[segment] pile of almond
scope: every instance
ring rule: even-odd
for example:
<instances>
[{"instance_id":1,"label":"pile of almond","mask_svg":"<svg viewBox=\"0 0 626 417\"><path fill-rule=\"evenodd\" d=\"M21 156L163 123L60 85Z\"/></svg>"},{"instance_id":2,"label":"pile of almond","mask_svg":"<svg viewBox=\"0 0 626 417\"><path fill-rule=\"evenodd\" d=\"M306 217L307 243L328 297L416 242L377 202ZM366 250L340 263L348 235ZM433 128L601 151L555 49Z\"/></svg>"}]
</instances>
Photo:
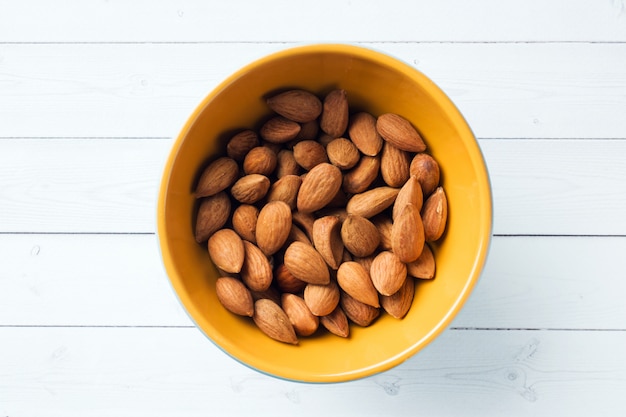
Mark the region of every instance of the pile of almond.
<instances>
[{"instance_id":1,"label":"pile of almond","mask_svg":"<svg viewBox=\"0 0 626 417\"><path fill-rule=\"evenodd\" d=\"M341 337L349 337L349 322L368 327L384 312L398 319L404 318L411 306L415 290L415 279L432 279L435 273L435 261L429 243L442 238L447 222L447 199L441 184L438 164L426 151L426 146L417 129L401 115L390 113L375 116L364 111L350 112L346 90L336 89L320 97L308 91L293 89L272 95L266 101L271 113L258 131L244 129L229 139L225 156L218 157L201 170L195 191L198 202L195 226L195 241L207 246L210 257L221 274L216 283L216 294L223 306L232 313L250 317L262 332L281 342L298 344L298 337L312 335L322 328Z\"/></svg>"}]
</instances>

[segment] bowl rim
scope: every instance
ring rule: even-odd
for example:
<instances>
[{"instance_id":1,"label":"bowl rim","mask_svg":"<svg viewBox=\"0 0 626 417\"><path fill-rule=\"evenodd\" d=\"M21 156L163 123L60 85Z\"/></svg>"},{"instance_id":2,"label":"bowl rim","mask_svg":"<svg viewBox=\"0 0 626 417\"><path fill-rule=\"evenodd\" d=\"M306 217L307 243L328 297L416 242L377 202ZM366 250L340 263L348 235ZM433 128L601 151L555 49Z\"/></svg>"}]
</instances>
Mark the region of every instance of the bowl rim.
<instances>
[{"instance_id":1,"label":"bowl rim","mask_svg":"<svg viewBox=\"0 0 626 417\"><path fill-rule=\"evenodd\" d=\"M487 165L480 145L468 123L457 107L441 88L422 72L401 59L389 53L370 47L346 43L312 43L292 46L267 54L248 63L232 73L211 89L196 106L183 124L170 148L163 166L161 180L158 189L156 208L156 241L166 278L183 310L201 333L217 348L241 364L260 373L283 380L306 383L338 383L356 380L375 375L389 370L401 364L426 347L445 331L464 306L482 275L491 248L493 228L493 199L491 181ZM288 374L262 369L228 352L210 335L201 327L190 310L190 306L183 301L179 281L172 278L171 274L177 274L171 251L171 245L166 238L166 200L172 168L182 144L199 117L216 96L247 72L277 59L317 53L347 54L372 61L400 72L426 87L443 109L445 114L454 121L456 128L463 132L462 136L469 135L473 140L466 144L472 163L477 167L478 183L486 203L480 214L480 222L485 225L482 234L478 236L479 248L465 284L453 305L436 325L420 339L389 359L370 366L360 367L348 372L310 376L294 370Z\"/></svg>"}]
</instances>

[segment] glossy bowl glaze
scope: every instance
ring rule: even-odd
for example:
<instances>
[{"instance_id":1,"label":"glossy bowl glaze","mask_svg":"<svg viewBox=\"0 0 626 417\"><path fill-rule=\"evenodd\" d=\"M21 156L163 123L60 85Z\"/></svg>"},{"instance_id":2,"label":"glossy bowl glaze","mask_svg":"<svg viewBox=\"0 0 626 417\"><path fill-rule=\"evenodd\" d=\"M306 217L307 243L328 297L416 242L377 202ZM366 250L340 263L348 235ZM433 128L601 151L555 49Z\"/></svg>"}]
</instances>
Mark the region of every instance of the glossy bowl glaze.
<instances>
[{"instance_id":1,"label":"glossy bowl glaze","mask_svg":"<svg viewBox=\"0 0 626 417\"><path fill-rule=\"evenodd\" d=\"M164 266L173 288L183 306L197 326L209 339L231 357L260 372L286 379L305 382L337 382L357 379L387 370L401 363L422 349L446 328L465 303L478 280L487 257L492 227L492 201L489 177L480 149L470 128L450 99L425 75L400 60L374 50L350 45L318 44L290 48L257 60L236 72L211 92L192 113L175 142L165 166L157 204L157 234ZM194 241L194 221L196 202L192 192L201 169L211 158L224 153L226 140L234 132L243 128L257 128L260 120L269 114L263 98L270 92L293 87L302 88L321 94L338 87L347 91L351 109L366 110L375 115L392 112L405 116L421 132L430 153L441 164L441 182L447 193L449 213L446 235L433 247L437 265L436 278L418 283L412 308L404 319L397 320L384 313L370 328L351 326L349 338L344 339L325 332L313 337L303 337L297 346L276 342L260 332L249 319L236 316L225 310L217 300L214 288L217 273L208 256L207 249Z\"/></svg>"}]
</instances>

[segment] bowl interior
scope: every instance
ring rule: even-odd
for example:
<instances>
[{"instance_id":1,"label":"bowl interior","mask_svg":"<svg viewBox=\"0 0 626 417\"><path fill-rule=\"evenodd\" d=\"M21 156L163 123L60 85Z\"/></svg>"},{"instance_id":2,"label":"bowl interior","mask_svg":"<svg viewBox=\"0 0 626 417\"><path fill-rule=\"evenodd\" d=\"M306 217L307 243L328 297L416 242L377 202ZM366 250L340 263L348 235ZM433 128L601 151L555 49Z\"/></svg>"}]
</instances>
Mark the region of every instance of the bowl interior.
<instances>
[{"instance_id":1,"label":"bowl interior","mask_svg":"<svg viewBox=\"0 0 626 417\"><path fill-rule=\"evenodd\" d=\"M175 143L166 166L158 202L158 236L164 264L173 287L183 305L198 327L220 348L237 360L259 371L287 379L310 382L333 382L355 379L386 370L400 363L422 348L446 327L461 307L478 279L486 257L491 233L491 198L489 180L481 153L467 124L450 100L424 75L396 59L369 49L344 45L312 45L289 49L256 61L229 77L203 101L190 118ZM193 231L195 200L192 193L200 170L212 156L223 152L227 138L241 128L258 127L258 121L270 113L262 100L269 93L292 87L302 88L321 94L335 88L347 90L351 110L361 109L377 115L387 112L395 112L409 119L421 132L431 154L439 161L449 206L447 233L434 248L437 265L436 279L418 282L413 307L402 321L384 314L371 326L363 329L352 324L350 338L344 339L324 332L319 336L303 338L298 346L283 344L269 338L256 329L250 320L230 314L219 304L214 291L214 283L218 275L210 261L206 248L195 243Z\"/></svg>"}]
</instances>

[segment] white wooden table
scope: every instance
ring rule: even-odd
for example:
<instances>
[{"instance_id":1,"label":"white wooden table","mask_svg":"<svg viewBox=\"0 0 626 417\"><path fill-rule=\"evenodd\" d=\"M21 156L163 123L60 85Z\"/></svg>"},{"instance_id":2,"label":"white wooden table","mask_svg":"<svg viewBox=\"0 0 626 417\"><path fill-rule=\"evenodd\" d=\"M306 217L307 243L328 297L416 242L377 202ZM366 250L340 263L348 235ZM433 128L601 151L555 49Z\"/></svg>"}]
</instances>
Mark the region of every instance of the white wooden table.
<instances>
[{"instance_id":1,"label":"white wooden table","mask_svg":"<svg viewBox=\"0 0 626 417\"><path fill-rule=\"evenodd\" d=\"M248 416L393 415L622 416L626 414L626 171L626 5L624 0L430 1L360 1L339 0L254 2L186 0L158 1L0 1L0 416ZM388 372L345 384L313 385L283 381L252 371L223 354L193 326L173 294L162 267L155 236L156 194L165 158L188 114L209 91L233 71L255 59L290 46L316 42L354 43L373 47L403 59L431 77L458 105L479 139L491 175L494 197L494 234L489 259L477 289L452 326L422 352Z\"/></svg>"}]
</instances>

